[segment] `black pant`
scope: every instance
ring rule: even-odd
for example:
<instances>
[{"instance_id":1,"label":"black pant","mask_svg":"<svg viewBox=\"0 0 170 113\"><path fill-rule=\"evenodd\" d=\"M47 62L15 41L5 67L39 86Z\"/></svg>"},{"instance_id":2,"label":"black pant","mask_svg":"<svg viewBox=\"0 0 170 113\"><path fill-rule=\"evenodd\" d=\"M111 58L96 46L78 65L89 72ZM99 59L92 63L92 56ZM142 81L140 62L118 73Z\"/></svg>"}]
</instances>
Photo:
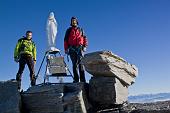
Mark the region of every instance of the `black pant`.
<instances>
[{"instance_id":1,"label":"black pant","mask_svg":"<svg viewBox=\"0 0 170 113\"><path fill-rule=\"evenodd\" d=\"M85 77L85 75L84 66L80 63L81 61L82 56L83 58L82 51L77 51L77 49L72 50L71 48L69 51L69 54L72 61L73 68L74 80L73 82L79 82L79 78L78 71L79 68L80 80L82 82L86 82Z\"/></svg>"},{"instance_id":2,"label":"black pant","mask_svg":"<svg viewBox=\"0 0 170 113\"><path fill-rule=\"evenodd\" d=\"M30 72L30 76L31 86L35 85L36 79L35 78L34 63L33 59L31 55L21 55L19 62L19 68L18 72L16 76L16 81L17 79L19 86L18 84L18 88L19 90L21 86L21 82L22 74L24 70L26 63L28 67Z\"/></svg>"}]
</instances>

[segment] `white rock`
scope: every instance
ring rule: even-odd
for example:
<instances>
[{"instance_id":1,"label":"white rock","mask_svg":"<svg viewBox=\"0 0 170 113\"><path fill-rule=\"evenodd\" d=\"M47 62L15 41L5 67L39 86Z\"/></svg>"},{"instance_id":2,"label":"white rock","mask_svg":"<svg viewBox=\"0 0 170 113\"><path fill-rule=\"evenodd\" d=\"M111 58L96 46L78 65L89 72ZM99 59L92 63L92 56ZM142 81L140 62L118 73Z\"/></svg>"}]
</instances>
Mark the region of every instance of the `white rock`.
<instances>
[{"instance_id":1,"label":"white rock","mask_svg":"<svg viewBox=\"0 0 170 113\"><path fill-rule=\"evenodd\" d=\"M134 83L135 82L135 78L138 74L138 70L136 66L128 63L122 58L116 55L109 51L99 51L97 52L96 52L85 54L84 58L82 59L82 63L84 64L86 71L93 75L94 76L113 76L120 80L122 82L126 85L128 86Z\"/></svg>"}]
</instances>

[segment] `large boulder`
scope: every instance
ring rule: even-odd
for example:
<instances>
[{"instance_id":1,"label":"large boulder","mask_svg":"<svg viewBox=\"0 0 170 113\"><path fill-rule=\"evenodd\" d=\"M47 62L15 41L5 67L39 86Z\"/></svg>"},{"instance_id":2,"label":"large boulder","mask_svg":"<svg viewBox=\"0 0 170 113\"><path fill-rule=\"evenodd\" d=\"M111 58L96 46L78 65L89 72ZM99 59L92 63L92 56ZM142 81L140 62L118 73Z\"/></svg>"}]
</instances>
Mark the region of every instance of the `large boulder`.
<instances>
[{"instance_id":1,"label":"large boulder","mask_svg":"<svg viewBox=\"0 0 170 113\"><path fill-rule=\"evenodd\" d=\"M20 113L21 107L21 99L20 94L18 90L18 85L17 81L13 80L8 80L10 81L1 81L0 84L0 113Z\"/></svg>"},{"instance_id":2,"label":"large boulder","mask_svg":"<svg viewBox=\"0 0 170 113\"><path fill-rule=\"evenodd\" d=\"M86 95L85 86L87 85L83 83L64 83L62 84L50 84L35 86L30 88L25 92L22 94L22 98L25 110L26 111L28 111L28 113L87 113L87 109L89 109L89 104Z\"/></svg>"},{"instance_id":3,"label":"large boulder","mask_svg":"<svg viewBox=\"0 0 170 113\"><path fill-rule=\"evenodd\" d=\"M88 86L89 88L88 84L80 83L75 83L71 84L66 84L65 87L65 91L64 95L65 94L63 99L63 103L65 110L65 112L63 113L87 113L88 111L91 107L91 106L88 100L88 89L89 91Z\"/></svg>"},{"instance_id":4,"label":"large boulder","mask_svg":"<svg viewBox=\"0 0 170 113\"><path fill-rule=\"evenodd\" d=\"M96 52L85 54L83 60L82 58L82 63L84 64L86 71L93 75L94 76L113 76L120 80L123 83L128 86L135 82L135 77L137 76L138 72L138 70L136 66L128 63L122 58L116 55L109 51L100 51Z\"/></svg>"},{"instance_id":5,"label":"large boulder","mask_svg":"<svg viewBox=\"0 0 170 113\"><path fill-rule=\"evenodd\" d=\"M102 77L93 77L90 79L89 86L89 97L95 107L103 107L99 109L107 108L111 107L111 108L115 106L113 105L120 105L126 103L128 98L128 90L127 86L123 85L117 78L113 77L104 77L100 76Z\"/></svg>"},{"instance_id":6,"label":"large boulder","mask_svg":"<svg viewBox=\"0 0 170 113\"><path fill-rule=\"evenodd\" d=\"M24 111L30 113L61 113L65 110L63 110L62 102L63 94L64 90L62 85L44 85L42 86L35 86L30 88L22 94L22 99L23 103Z\"/></svg>"}]
</instances>

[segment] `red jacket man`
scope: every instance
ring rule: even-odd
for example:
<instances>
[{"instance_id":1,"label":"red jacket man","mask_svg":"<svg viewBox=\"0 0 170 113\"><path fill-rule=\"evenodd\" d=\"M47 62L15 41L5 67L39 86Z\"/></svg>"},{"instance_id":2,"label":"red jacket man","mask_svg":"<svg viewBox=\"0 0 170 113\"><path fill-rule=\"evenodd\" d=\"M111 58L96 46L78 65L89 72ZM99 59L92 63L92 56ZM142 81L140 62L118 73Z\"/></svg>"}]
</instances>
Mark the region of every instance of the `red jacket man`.
<instances>
[{"instance_id":1,"label":"red jacket man","mask_svg":"<svg viewBox=\"0 0 170 113\"><path fill-rule=\"evenodd\" d=\"M80 80L82 82L86 82L85 77L84 66L80 63L81 59L83 56L83 52L86 51L86 48L88 44L87 39L87 37L86 37L82 28L78 27L78 21L76 17L72 17L71 20L71 27L68 28L65 35L64 41L64 45L65 53L70 55L71 60L72 60L73 67L74 81L72 82L79 82L79 76L77 70L77 68L79 68Z\"/></svg>"}]
</instances>

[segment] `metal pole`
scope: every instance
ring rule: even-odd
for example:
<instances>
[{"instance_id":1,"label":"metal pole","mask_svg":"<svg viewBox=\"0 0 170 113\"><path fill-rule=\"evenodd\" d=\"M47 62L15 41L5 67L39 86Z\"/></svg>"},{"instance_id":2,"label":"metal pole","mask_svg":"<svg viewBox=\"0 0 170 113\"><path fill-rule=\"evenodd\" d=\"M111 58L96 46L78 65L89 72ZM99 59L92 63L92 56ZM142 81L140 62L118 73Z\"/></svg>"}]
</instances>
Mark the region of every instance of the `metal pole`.
<instances>
[{"instance_id":1,"label":"metal pole","mask_svg":"<svg viewBox=\"0 0 170 113\"><path fill-rule=\"evenodd\" d=\"M39 69L37 74L35 78L37 79L41 69L46 56L47 52L46 52L44 56Z\"/></svg>"}]
</instances>

